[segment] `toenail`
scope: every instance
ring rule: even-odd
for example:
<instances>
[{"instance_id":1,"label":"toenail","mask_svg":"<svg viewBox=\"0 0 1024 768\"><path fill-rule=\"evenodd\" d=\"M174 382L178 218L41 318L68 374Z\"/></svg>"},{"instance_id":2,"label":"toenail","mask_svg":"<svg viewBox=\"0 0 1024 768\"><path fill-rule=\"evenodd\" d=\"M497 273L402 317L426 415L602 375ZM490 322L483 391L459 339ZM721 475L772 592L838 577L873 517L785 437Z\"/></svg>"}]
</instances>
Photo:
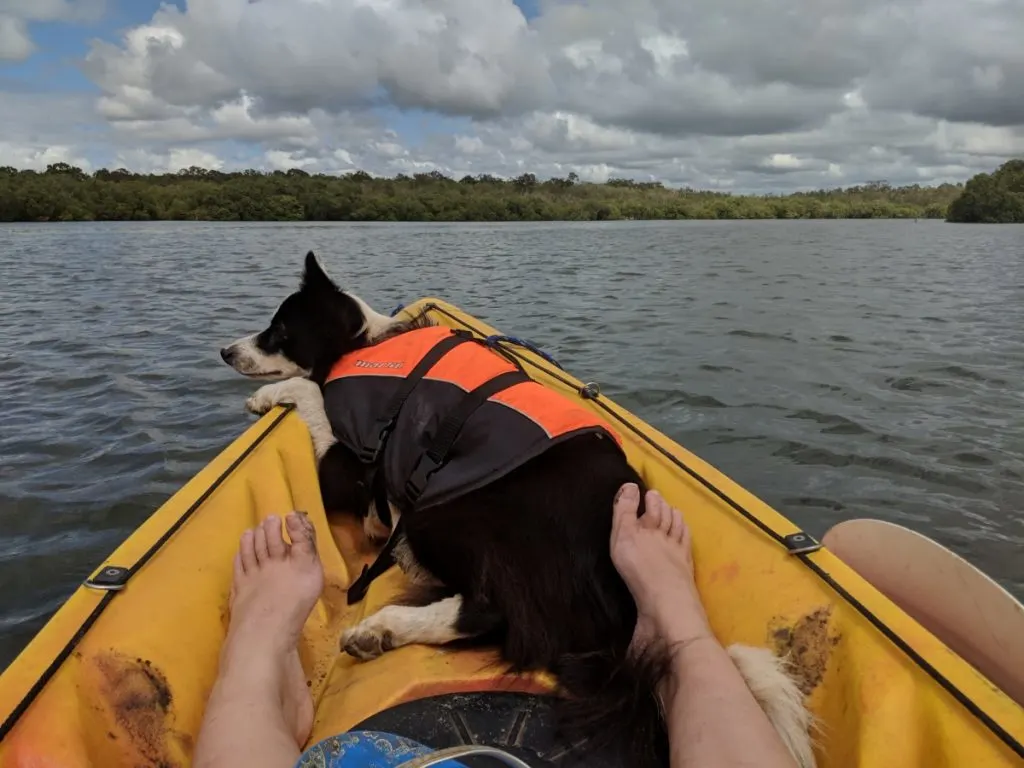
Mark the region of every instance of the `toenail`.
<instances>
[{"instance_id":1,"label":"toenail","mask_svg":"<svg viewBox=\"0 0 1024 768\"><path fill-rule=\"evenodd\" d=\"M275 515L271 514L267 516L266 520L272 522L279 522L279 518Z\"/></svg>"},{"instance_id":2,"label":"toenail","mask_svg":"<svg viewBox=\"0 0 1024 768\"><path fill-rule=\"evenodd\" d=\"M639 497L639 489L637 485L632 483L629 483L620 488L617 498L633 500Z\"/></svg>"}]
</instances>

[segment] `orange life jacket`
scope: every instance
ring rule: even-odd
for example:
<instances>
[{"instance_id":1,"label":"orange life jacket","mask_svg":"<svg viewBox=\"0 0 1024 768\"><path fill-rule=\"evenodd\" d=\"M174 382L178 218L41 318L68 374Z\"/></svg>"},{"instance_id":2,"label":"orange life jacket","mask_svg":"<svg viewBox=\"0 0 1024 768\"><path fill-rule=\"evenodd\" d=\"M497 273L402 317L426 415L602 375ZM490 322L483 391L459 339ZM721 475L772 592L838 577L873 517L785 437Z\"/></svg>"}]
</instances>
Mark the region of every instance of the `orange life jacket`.
<instances>
[{"instance_id":1,"label":"orange life jacket","mask_svg":"<svg viewBox=\"0 0 1024 768\"><path fill-rule=\"evenodd\" d=\"M402 512L435 506L484 486L514 470L558 442L588 432L604 432L621 446L621 439L610 425L564 396L534 381L506 356L467 333L439 326L410 331L342 357L329 373L324 386L325 409L337 439L383 475L386 494ZM377 505L379 515L388 514Z\"/></svg>"}]
</instances>

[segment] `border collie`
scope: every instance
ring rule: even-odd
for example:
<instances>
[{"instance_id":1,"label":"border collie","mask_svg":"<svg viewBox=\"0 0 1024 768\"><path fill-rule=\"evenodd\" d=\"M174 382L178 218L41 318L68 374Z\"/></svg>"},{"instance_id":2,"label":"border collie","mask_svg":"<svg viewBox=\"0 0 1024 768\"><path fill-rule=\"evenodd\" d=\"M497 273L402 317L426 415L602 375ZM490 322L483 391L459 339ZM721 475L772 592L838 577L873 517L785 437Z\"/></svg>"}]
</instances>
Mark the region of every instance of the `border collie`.
<instances>
[{"instance_id":1,"label":"border collie","mask_svg":"<svg viewBox=\"0 0 1024 768\"><path fill-rule=\"evenodd\" d=\"M571 436L488 484L417 513L399 499L373 494L365 482L366 465L337 439L324 407L323 387L330 371L343 356L415 329L434 325L425 316L403 321L380 314L355 295L337 287L311 252L307 253L300 288L285 299L264 331L235 341L221 350L222 359L242 375L283 380L260 388L247 402L248 411L261 415L277 404L293 404L311 433L325 509L361 514L366 534L373 540L385 539L404 515L392 555L411 583L410 593L344 632L340 648L359 659L371 659L397 647L417 643L440 645L458 641L496 645L512 672L542 669L554 674L560 685L560 724L571 743L584 742L583 749L628 748L627 765L642 766L668 765L667 732L655 686L668 658L664 650L630 651L637 615L631 595L611 562L609 547L614 495L625 482L644 484L614 441L587 434ZM812 720L799 689L779 659L767 649L732 644L727 651L801 768L814 766L810 732Z\"/></svg>"}]
</instances>

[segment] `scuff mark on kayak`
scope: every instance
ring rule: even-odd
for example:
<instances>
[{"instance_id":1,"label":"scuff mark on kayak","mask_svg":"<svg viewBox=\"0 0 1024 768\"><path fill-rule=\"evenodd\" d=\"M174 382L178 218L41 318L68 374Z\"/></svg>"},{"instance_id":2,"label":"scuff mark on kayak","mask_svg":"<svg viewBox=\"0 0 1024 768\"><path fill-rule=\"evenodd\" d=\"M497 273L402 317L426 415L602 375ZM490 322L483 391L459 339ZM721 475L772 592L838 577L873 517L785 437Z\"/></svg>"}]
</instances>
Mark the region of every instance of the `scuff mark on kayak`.
<instances>
[{"instance_id":1,"label":"scuff mark on kayak","mask_svg":"<svg viewBox=\"0 0 1024 768\"><path fill-rule=\"evenodd\" d=\"M731 561L717 568L713 571L710 578L710 583L715 584L721 582L725 585L731 585L739 574L740 570L740 564L736 561Z\"/></svg>"},{"instance_id":2,"label":"scuff mark on kayak","mask_svg":"<svg viewBox=\"0 0 1024 768\"><path fill-rule=\"evenodd\" d=\"M827 605L799 618L795 623L778 616L769 623L769 640L774 647L776 654L787 659L803 693L809 696L823 680L833 650L842 637L838 632L830 632L829 622L833 606Z\"/></svg>"},{"instance_id":3,"label":"scuff mark on kayak","mask_svg":"<svg viewBox=\"0 0 1024 768\"><path fill-rule=\"evenodd\" d=\"M95 657L95 663L101 676L101 689L118 731L126 735L131 745L147 764L161 768L175 768L185 763L183 754L191 743L191 738L173 729L173 694L165 675L147 659L133 658L114 650Z\"/></svg>"}]
</instances>

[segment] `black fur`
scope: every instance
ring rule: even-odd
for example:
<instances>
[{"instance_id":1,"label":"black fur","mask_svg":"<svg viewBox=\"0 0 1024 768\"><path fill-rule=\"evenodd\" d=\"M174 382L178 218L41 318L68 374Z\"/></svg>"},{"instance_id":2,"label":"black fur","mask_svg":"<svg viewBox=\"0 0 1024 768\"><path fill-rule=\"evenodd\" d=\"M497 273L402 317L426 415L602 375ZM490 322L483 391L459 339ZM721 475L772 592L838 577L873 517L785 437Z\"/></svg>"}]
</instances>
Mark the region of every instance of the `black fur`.
<instances>
[{"instance_id":1,"label":"black fur","mask_svg":"<svg viewBox=\"0 0 1024 768\"><path fill-rule=\"evenodd\" d=\"M584 749L621 749L626 766L668 765L667 736L654 688L665 667L665 655L654 651L639 659L627 652L637 620L636 608L629 591L612 564L609 550L613 499L624 482L636 483L644 490L643 482L611 440L588 434L569 439L484 488L420 513L402 511L408 545L417 562L445 586L405 598L424 605L444 596L461 593L464 604L456 627L478 643L498 644L503 659L513 671L544 669L555 674L567 696L560 709L564 735L574 743L585 740ZM300 291L287 298L256 343L268 353L285 355L312 372L311 378L321 384L338 357L368 344L359 306L329 280L309 253ZM339 443L329 448L318 467L325 508L366 514L371 496L361 484L364 469L357 457ZM390 331L392 335L429 323L420 318Z\"/></svg>"}]
</instances>

